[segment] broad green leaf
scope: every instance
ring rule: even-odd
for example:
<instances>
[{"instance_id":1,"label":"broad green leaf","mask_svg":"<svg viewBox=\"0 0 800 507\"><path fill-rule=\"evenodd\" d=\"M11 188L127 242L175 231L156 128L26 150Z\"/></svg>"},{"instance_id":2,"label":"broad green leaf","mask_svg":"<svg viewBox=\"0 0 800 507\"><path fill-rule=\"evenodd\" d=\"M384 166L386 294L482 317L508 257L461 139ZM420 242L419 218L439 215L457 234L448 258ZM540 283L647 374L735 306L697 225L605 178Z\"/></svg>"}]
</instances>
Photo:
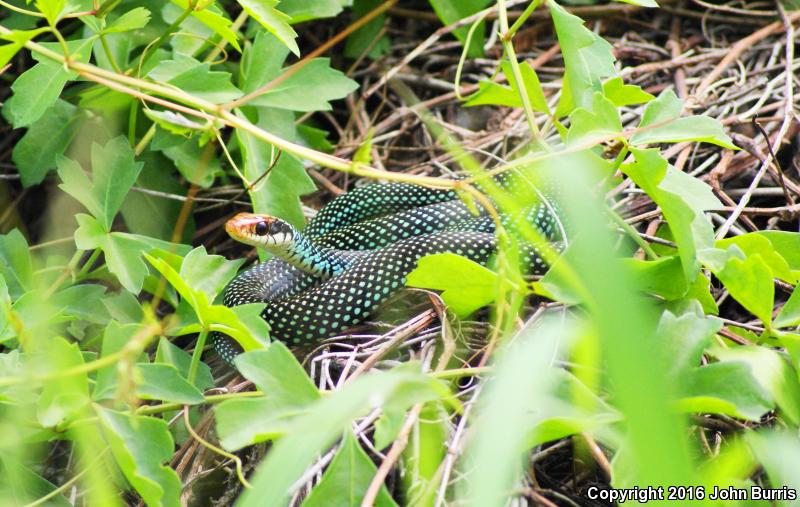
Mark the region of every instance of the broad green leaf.
<instances>
[{"instance_id":1,"label":"broad green leaf","mask_svg":"<svg viewBox=\"0 0 800 507\"><path fill-rule=\"evenodd\" d=\"M795 425L800 423L800 386L797 372L780 352L765 347L753 346L746 346L728 349L717 346L708 352L713 356L724 362L740 362L749 366L751 374L767 395L770 402L775 403L785 417Z\"/></svg>"},{"instance_id":2,"label":"broad green leaf","mask_svg":"<svg viewBox=\"0 0 800 507\"><path fill-rule=\"evenodd\" d=\"M65 0L36 0L35 5L38 10L44 15L50 25L54 26L65 7Z\"/></svg>"},{"instance_id":3,"label":"broad green leaf","mask_svg":"<svg viewBox=\"0 0 800 507\"><path fill-rule=\"evenodd\" d=\"M294 421L289 432L274 444L269 455L259 466L251 480L253 487L242 494L236 505L240 507L253 507L267 504L280 505L287 501L290 487L300 476L313 459L331 445L349 426L354 419L364 415L372 409L390 400L398 389L408 387L417 399L410 398L412 404L446 396L447 390L443 385L413 369L419 367L412 362L389 371L371 373L358 378L326 397L322 398L310 406L307 412Z\"/></svg>"},{"instance_id":4,"label":"broad green leaf","mask_svg":"<svg viewBox=\"0 0 800 507\"><path fill-rule=\"evenodd\" d=\"M62 308L65 315L78 318L88 322L104 325L110 320L110 316L104 307L98 307L97 302L105 299L106 290L104 286L97 284L79 284L68 287L53 294L52 298L52 302L57 308Z\"/></svg>"},{"instance_id":5,"label":"broad green leaf","mask_svg":"<svg viewBox=\"0 0 800 507\"><path fill-rule=\"evenodd\" d=\"M775 250L788 264L792 271L800 271L800 233L794 232L765 230L759 231L753 234L766 238L770 242Z\"/></svg>"},{"instance_id":6,"label":"broad green leaf","mask_svg":"<svg viewBox=\"0 0 800 507\"><path fill-rule=\"evenodd\" d=\"M606 98L600 93L594 93L591 111L580 107L574 110L570 117L570 126L566 140L567 146L574 146L583 144L588 145L595 144L610 137L621 136L623 128L616 108L613 103Z\"/></svg>"},{"instance_id":7,"label":"broad green leaf","mask_svg":"<svg viewBox=\"0 0 800 507\"><path fill-rule=\"evenodd\" d=\"M159 341L155 362L167 364L175 368L183 378L187 379L191 361L191 357L187 352L173 344L167 339L162 337ZM202 362L199 365L194 384L198 389L203 390L213 386L213 379L209 366Z\"/></svg>"},{"instance_id":8,"label":"broad green leaf","mask_svg":"<svg viewBox=\"0 0 800 507\"><path fill-rule=\"evenodd\" d=\"M762 415L774 408L774 403L770 401L770 396L759 384L753 376L750 367L742 362L719 362L698 368L688 373L681 379L683 398L678 401L678 407L686 412L719 413L755 421L759 420Z\"/></svg>"},{"instance_id":9,"label":"broad green leaf","mask_svg":"<svg viewBox=\"0 0 800 507\"><path fill-rule=\"evenodd\" d=\"M443 253L424 257L419 260L417 268L408 275L406 282L408 286L442 290L442 299L459 317L465 317L479 308L492 302L495 298L495 288L498 281L497 274L490 270L470 260L452 253Z\"/></svg>"},{"instance_id":10,"label":"broad green leaf","mask_svg":"<svg viewBox=\"0 0 800 507\"><path fill-rule=\"evenodd\" d=\"M80 227L75 231L75 242L77 247L84 250L91 250L97 248L102 248L109 271L115 275L125 289L137 295L141 291L144 279L148 272L146 264L142 261L142 254L156 247L169 247L169 243L132 234L117 232L106 233L101 224L91 216L79 213L76 217Z\"/></svg>"},{"instance_id":11,"label":"broad green leaf","mask_svg":"<svg viewBox=\"0 0 800 507\"><path fill-rule=\"evenodd\" d=\"M613 53L611 45L599 36L584 26L583 20L569 13L555 2L548 2L558 38L565 64L564 84L560 101L555 114L559 117L569 115L575 107L591 108L593 92L602 92L602 81L615 74Z\"/></svg>"},{"instance_id":12,"label":"broad green leaf","mask_svg":"<svg viewBox=\"0 0 800 507\"><path fill-rule=\"evenodd\" d=\"M659 296L669 301L680 299L686 294L688 287L684 276L680 257L673 256L671 257L664 257L654 260L642 260L631 258L622 259L623 263L630 271L633 279L637 280L637 285L645 292Z\"/></svg>"},{"instance_id":13,"label":"broad green leaf","mask_svg":"<svg viewBox=\"0 0 800 507\"><path fill-rule=\"evenodd\" d=\"M287 48L275 37L268 32L260 31L256 35L252 45L247 46L243 54L240 69L239 87L246 93L250 93L260 88L279 75L283 64L289 52Z\"/></svg>"},{"instance_id":14,"label":"broad green leaf","mask_svg":"<svg viewBox=\"0 0 800 507\"><path fill-rule=\"evenodd\" d=\"M401 409L397 409L387 406L382 411L381 415L375 423L374 444L376 449L381 450L386 448L394 441L401 430L406 418L406 411Z\"/></svg>"},{"instance_id":15,"label":"broad green leaf","mask_svg":"<svg viewBox=\"0 0 800 507\"><path fill-rule=\"evenodd\" d=\"M363 498L377 469L375 465L360 446L352 431L346 431L336 454L320 480L302 504L303 507L326 507L331 505L357 507L362 505ZM373 504L377 506L398 506L383 484Z\"/></svg>"},{"instance_id":16,"label":"broad green leaf","mask_svg":"<svg viewBox=\"0 0 800 507\"><path fill-rule=\"evenodd\" d=\"M4 103L3 114L12 124L16 128L31 126L35 122L54 104L59 97L65 85L76 77L75 73L64 70L63 64L47 59L41 59L38 63L26 71L15 80L11 87L14 94ZM67 45L70 51L70 58L78 62L87 63L91 54L92 39L80 39L82 40L69 41ZM61 47L56 43L43 43L42 45L51 50L61 52ZM34 59L44 58L34 53Z\"/></svg>"},{"instance_id":17,"label":"broad green leaf","mask_svg":"<svg viewBox=\"0 0 800 507\"><path fill-rule=\"evenodd\" d=\"M774 488L785 495L794 492L794 499L789 499L784 496L785 500L775 503L787 507L797 507L799 498L797 493L800 489L800 478L796 472L800 463L800 442L795 431L779 429L764 429L758 432L746 432L745 440L753 451L757 459L768 475L770 484Z\"/></svg>"},{"instance_id":18,"label":"broad green leaf","mask_svg":"<svg viewBox=\"0 0 800 507\"><path fill-rule=\"evenodd\" d=\"M343 98L358 88L358 84L339 71L330 67L330 58L315 58L293 72L293 67L287 67L283 72L292 72L292 74L272 88L250 101L249 104L303 112L325 110L332 110L331 101Z\"/></svg>"},{"instance_id":19,"label":"broad green leaf","mask_svg":"<svg viewBox=\"0 0 800 507\"><path fill-rule=\"evenodd\" d=\"M172 402L190 405L202 403L204 398L201 392L184 378L180 374L174 366L166 364L140 363L136 368L140 377L136 387L136 393L140 398L148 400L160 400L166 402Z\"/></svg>"},{"instance_id":20,"label":"broad green leaf","mask_svg":"<svg viewBox=\"0 0 800 507\"><path fill-rule=\"evenodd\" d=\"M303 407L321 398L319 392L295 357L282 342L273 342L266 349L249 352L237 356L235 362L238 370L270 398L283 405Z\"/></svg>"},{"instance_id":21,"label":"broad green leaf","mask_svg":"<svg viewBox=\"0 0 800 507\"><path fill-rule=\"evenodd\" d=\"M626 85L621 77L615 77L602 83L602 92L604 96L616 106L620 107L637 104L646 103L654 99L653 95L644 91L637 85Z\"/></svg>"},{"instance_id":22,"label":"broad green leaf","mask_svg":"<svg viewBox=\"0 0 800 507\"><path fill-rule=\"evenodd\" d=\"M34 275L32 262L27 241L18 229L14 229L4 235L0 235L0 274L4 278L7 285L8 293L12 299L16 299L26 292L34 288Z\"/></svg>"},{"instance_id":23,"label":"broad green leaf","mask_svg":"<svg viewBox=\"0 0 800 507\"><path fill-rule=\"evenodd\" d=\"M261 318L260 325L264 327L256 329L246 323L245 319L240 318L238 312L246 312L251 316L259 306L262 310L264 304L241 305L233 309L220 305L212 305L206 293L190 286L186 281L182 279L178 271L163 258L145 253L144 256L153 267L177 290L181 297L194 311L199 323L187 325L177 331L177 334L197 333L204 329L208 331L217 331L227 335L236 340L247 351L263 348L268 337L264 333L266 324Z\"/></svg>"},{"instance_id":24,"label":"broad green leaf","mask_svg":"<svg viewBox=\"0 0 800 507\"><path fill-rule=\"evenodd\" d=\"M512 88L487 80L481 80L478 85L479 87L478 91L469 96L464 104L465 107L484 105L495 105L507 107L522 107L522 103L518 94Z\"/></svg>"},{"instance_id":25,"label":"broad green leaf","mask_svg":"<svg viewBox=\"0 0 800 507\"><path fill-rule=\"evenodd\" d=\"M249 192L255 213L262 213L280 217L297 227L303 227L305 223L300 197L316 190L313 180L307 174L301 161L287 153L282 153L266 177L262 178ZM272 164L278 152L268 145L246 132L237 129L236 135L244 160L243 174L251 182L257 180ZM270 111L260 109L258 125L273 132L276 124L286 121L293 121L293 115L286 111ZM291 134L295 134L293 125L290 125Z\"/></svg>"},{"instance_id":26,"label":"broad green leaf","mask_svg":"<svg viewBox=\"0 0 800 507\"><path fill-rule=\"evenodd\" d=\"M215 153L215 148L213 144L206 144L202 147L198 146L198 142L193 139L189 139L171 134L158 128L150 148L160 151L168 158L173 161L178 171L188 180L204 188L208 188L213 183L216 176L223 173L220 163Z\"/></svg>"},{"instance_id":27,"label":"broad green leaf","mask_svg":"<svg viewBox=\"0 0 800 507\"><path fill-rule=\"evenodd\" d=\"M519 65L522 78L524 90L534 111L546 113L550 113L546 100L537 75L535 71L528 62L523 62ZM519 87L514 76L511 64L508 60L502 62L501 68L511 88L519 98ZM521 97L517 107L522 107Z\"/></svg>"},{"instance_id":28,"label":"broad green leaf","mask_svg":"<svg viewBox=\"0 0 800 507\"><path fill-rule=\"evenodd\" d=\"M209 301L213 301L216 297L236 274L244 259L229 261L222 256L214 255L208 255L204 247L200 246L194 249L186 255L182 262L179 274L184 281L196 291L203 292L207 297Z\"/></svg>"},{"instance_id":29,"label":"broad green leaf","mask_svg":"<svg viewBox=\"0 0 800 507\"><path fill-rule=\"evenodd\" d=\"M30 186L40 183L51 169L56 168L56 158L63 154L79 130L78 123L81 117L76 114L76 107L69 103L59 99L44 115L31 125L23 137L18 141L14 147L12 158L18 169L23 186Z\"/></svg>"},{"instance_id":30,"label":"broad green leaf","mask_svg":"<svg viewBox=\"0 0 800 507\"><path fill-rule=\"evenodd\" d=\"M121 324L112 320L106 327L103 335L101 353L100 357L107 357L118 352L124 348L136 334L140 332L144 329L142 325L138 323ZM92 401L100 401L108 399L113 399L116 395L118 369L117 362L98 370L92 392Z\"/></svg>"},{"instance_id":31,"label":"broad green leaf","mask_svg":"<svg viewBox=\"0 0 800 507\"><path fill-rule=\"evenodd\" d=\"M299 409L295 406L287 406L266 396L265 398L227 400L214 407L216 428L222 447L230 451L235 451L247 446L275 439L283 436L292 429L297 418L304 414L305 410Z\"/></svg>"},{"instance_id":32,"label":"broad green leaf","mask_svg":"<svg viewBox=\"0 0 800 507\"><path fill-rule=\"evenodd\" d=\"M743 252L746 257L753 255L758 254L763 258L771 270L773 278L777 278L789 283L795 283L798 277L792 274L790 267L786 261L775 249L770 241L762 235L758 233L748 233L737 236L720 240L715 243L716 248L727 249L731 245L735 245Z\"/></svg>"},{"instance_id":33,"label":"broad green leaf","mask_svg":"<svg viewBox=\"0 0 800 507\"><path fill-rule=\"evenodd\" d=\"M297 35L288 22L290 17L275 8L279 0L237 0L244 10L277 38L298 57L300 56L300 51L295 40Z\"/></svg>"},{"instance_id":34,"label":"broad green leaf","mask_svg":"<svg viewBox=\"0 0 800 507\"><path fill-rule=\"evenodd\" d=\"M181 482L176 472L164 463L171 459L174 449L174 443L166 422L152 417L136 416L113 411L96 405L95 409L103 430L103 434L122 473L148 506L156 507L180 505Z\"/></svg>"},{"instance_id":35,"label":"broad green leaf","mask_svg":"<svg viewBox=\"0 0 800 507\"><path fill-rule=\"evenodd\" d=\"M137 178L142 167L142 163L134 161L134 153L124 137L117 137L103 146L94 143L91 150L92 176L91 181L77 162L61 156L57 162L59 175L62 181L59 187L83 204L92 214L106 232L110 231L113 221L127 194Z\"/></svg>"},{"instance_id":36,"label":"broad green leaf","mask_svg":"<svg viewBox=\"0 0 800 507\"><path fill-rule=\"evenodd\" d=\"M76 375L64 376L56 382L45 382L37 407L37 418L42 427L52 427L68 418L78 414L89 404L89 384L86 372ZM47 363L47 371L56 372L82 366L84 362L81 352L77 344L67 342L64 338L58 337L46 338L46 346L38 351L42 356L42 360Z\"/></svg>"},{"instance_id":37,"label":"broad green leaf","mask_svg":"<svg viewBox=\"0 0 800 507\"><path fill-rule=\"evenodd\" d=\"M721 123L709 116L691 116L681 118L682 105L680 100L672 90L665 90L654 100L647 104L637 131L629 140L632 145L642 145L658 143L674 143L688 141L704 142L718 145L724 148L738 149L724 132Z\"/></svg>"},{"instance_id":38,"label":"broad green leaf","mask_svg":"<svg viewBox=\"0 0 800 507\"><path fill-rule=\"evenodd\" d=\"M74 505L64 497L63 493L50 496L56 490L56 486L36 473L6 452L0 452L0 475L4 480L0 482L0 497L10 502L2 505L28 505L48 495L49 500L41 505L48 507L70 507Z\"/></svg>"},{"instance_id":39,"label":"broad green leaf","mask_svg":"<svg viewBox=\"0 0 800 507\"><path fill-rule=\"evenodd\" d=\"M152 195L141 192L129 192L120 210L129 232L167 241L172 239L183 203L172 199L165 199L157 195ZM153 151L146 151L140 158L144 164L136 183L137 187L178 195L185 195L187 191L186 187L178 182L176 177L173 173L171 163ZM194 220L190 215L184 228L183 241L188 242L194 232ZM160 217L155 221L153 217Z\"/></svg>"},{"instance_id":40,"label":"broad green leaf","mask_svg":"<svg viewBox=\"0 0 800 507\"><path fill-rule=\"evenodd\" d=\"M773 325L778 328L792 327L800 325L800 291L796 287L790 296L775 319Z\"/></svg>"},{"instance_id":41,"label":"broad green leaf","mask_svg":"<svg viewBox=\"0 0 800 507\"><path fill-rule=\"evenodd\" d=\"M765 326L770 326L772 321L772 313L775 289L770 267L760 254L752 254L743 260L734 257L728 260L723 270L714 273L720 279L733 298L754 315L763 321Z\"/></svg>"},{"instance_id":42,"label":"broad green leaf","mask_svg":"<svg viewBox=\"0 0 800 507\"><path fill-rule=\"evenodd\" d=\"M293 24L314 19L327 18L335 16L341 12L344 4L341 0L281 0L278 5L278 9L290 17Z\"/></svg>"},{"instance_id":43,"label":"broad green leaf","mask_svg":"<svg viewBox=\"0 0 800 507\"><path fill-rule=\"evenodd\" d=\"M404 475L404 487L408 500L407 505L434 505L438 488L437 477L441 465L447 455L447 441L450 434L450 426L448 422L448 415L440 402L434 401L425 404L416 423L416 426L410 435L410 444L404 449L403 460L407 465Z\"/></svg>"},{"instance_id":44,"label":"broad green leaf","mask_svg":"<svg viewBox=\"0 0 800 507\"><path fill-rule=\"evenodd\" d=\"M136 7L126 12L110 23L103 31L105 33L117 33L137 30L147 25L150 20L151 14L149 10L143 7Z\"/></svg>"},{"instance_id":45,"label":"broad green leaf","mask_svg":"<svg viewBox=\"0 0 800 507\"><path fill-rule=\"evenodd\" d=\"M720 321L711 319L690 310L679 317L666 310L662 315L657 332L658 336L658 343L662 345L664 353L668 358L669 364L669 374L676 380L680 379L689 372L700 366L703 353L710 345L715 334L723 326Z\"/></svg>"},{"instance_id":46,"label":"broad green leaf","mask_svg":"<svg viewBox=\"0 0 800 507\"><path fill-rule=\"evenodd\" d=\"M179 88L185 92L208 101L219 104L227 102L239 97L242 93L231 82L231 73L219 71L212 71L210 63L198 61L191 57L179 53L174 55L174 59L161 61L148 75L152 79L172 85Z\"/></svg>"},{"instance_id":47,"label":"broad green leaf","mask_svg":"<svg viewBox=\"0 0 800 507\"><path fill-rule=\"evenodd\" d=\"M47 28L40 28L35 30L15 31L4 35L0 35L0 40L10 41L10 44L0 46L0 68L5 67L23 46L26 43L41 33L47 30Z\"/></svg>"},{"instance_id":48,"label":"broad green leaf","mask_svg":"<svg viewBox=\"0 0 800 507\"><path fill-rule=\"evenodd\" d=\"M651 197L662 210L678 249L687 282L693 282L699 270L699 263L697 259L697 250L706 249L713 247L713 230L710 223L704 214L704 210L715 208L720 205L708 185L669 166L656 149L642 150L631 148L636 161L630 164L623 164L620 169Z\"/></svg>"},{"instance_id":49,"label":"broad green leaf","mask_svg":"<svg viewBox=\"0 0 800 507\"><path fill-rule=\"evenodd\" d=\"M212 30L233 46L236 50L241 52L237 34L230 28L232 22L220 14L218 8L210 7L201 10L191 9L191 16ZM185 11L190 8L188 0L171 0L171 2L179 6Z\"/></svg>"},{"instance_id":50,"label":"broad green leaf","mask_svg":"<svg viewBox=\"0 0 800 507\"><path fill-rule=\"evenodd\" d=\"M445 27L476 13L488 5L491 0L428 0ZM485 38L485 23L482 21L474 32L472 40L467 53L469 57L479 57L483 55L483 46ZM470 26L463 26L452 32L462 44L465 44Z\"/></svg>"},{"instance_id":51,"label":"broad green leaf","mask_svg":"<svg viewBox=\"0 0 800 507\"><path fill-rule=\"evenodd\" d=\"M496 356L495 374L489 381L480 395L476 409L481 415L473 429L475 437L467 446L466 457L472 465L464 483L467 490L463 495L466 505L486 507L505 505L515 479L521 471L521 455L527 430L548 414L543 409L555 384L553 360L556 360L559 340L567 328L552 319L539 326L526 326L509 346Z\"/></svg>"}]
</instances>

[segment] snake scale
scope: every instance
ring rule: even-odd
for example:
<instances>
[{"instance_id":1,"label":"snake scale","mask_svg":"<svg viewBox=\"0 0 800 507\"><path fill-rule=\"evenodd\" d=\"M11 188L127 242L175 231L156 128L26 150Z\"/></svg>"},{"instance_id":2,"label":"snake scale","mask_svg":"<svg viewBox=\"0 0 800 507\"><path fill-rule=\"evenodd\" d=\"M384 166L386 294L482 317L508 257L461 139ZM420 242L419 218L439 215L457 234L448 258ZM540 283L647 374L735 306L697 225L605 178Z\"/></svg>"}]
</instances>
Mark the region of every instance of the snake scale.
<instances>
[{"instance_id":1,"label":"snake scale","mask_svg":"<svg viewBox=\"0 0 800 507\"><path fill-rule=\"evenodd\" d=\"M485 212L474 213L453 191L432 189L404 183L369 184L338 196L316 214L302 233L281 219L265 215L240 213L226 223L226 232L240 242L264 248L277 256L241 273L229 283L224 292L223 304L227 306L263 302L268 304L261 315L269 323L271 337L291 345L307 345L337 334L365 320L385 301L404 287L405 280L422 256L448 252L464 256L480 264L486 264L496 248L495 223ZM565 235L559 216L550 199L540 194L541 199L526 209L524 219L533 224L550 241L561 241ZM235 341L215 332L211 339L217 353L230 364L241 349ZM524 250L530 270L535 273L544 272L545 266L536 249L529 247Z\"/></svg>"}]
</instances>

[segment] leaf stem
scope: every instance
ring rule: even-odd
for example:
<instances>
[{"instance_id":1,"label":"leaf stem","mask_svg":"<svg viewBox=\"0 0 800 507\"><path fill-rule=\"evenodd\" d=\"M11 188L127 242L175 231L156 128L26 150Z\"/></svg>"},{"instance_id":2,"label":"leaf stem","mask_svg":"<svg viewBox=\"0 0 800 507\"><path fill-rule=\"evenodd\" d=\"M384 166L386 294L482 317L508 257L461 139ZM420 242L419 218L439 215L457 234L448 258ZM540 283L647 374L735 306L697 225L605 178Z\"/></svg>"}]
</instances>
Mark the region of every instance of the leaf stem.
<instances>
[{"instance_id":1,"label":"leaf stem","mask_svg":"<svg viewBox=\"0 0 800 507\"><path fill-rule=\"evenodd\" d=\"M189 0L187 7L175 21L167 27L157 40L147 48L140 58L139 67L143 68L147 62L181 24L184 21L190 16L194 9L196 4L196 0Z\"/></svg>"},{"instance_id":2,"label":"leaf stem","mask_svg":"<svg viewBox=\"0 0 800 507\"><path fill-rule=\"evenodd\" d=\"M195 347L193 352L187 377L188 382L194 385L195 378L199 367L200 359L204 349L206 340L209 332L207 327L203 327L197 339Z\"/></svg>"}]
</instances>

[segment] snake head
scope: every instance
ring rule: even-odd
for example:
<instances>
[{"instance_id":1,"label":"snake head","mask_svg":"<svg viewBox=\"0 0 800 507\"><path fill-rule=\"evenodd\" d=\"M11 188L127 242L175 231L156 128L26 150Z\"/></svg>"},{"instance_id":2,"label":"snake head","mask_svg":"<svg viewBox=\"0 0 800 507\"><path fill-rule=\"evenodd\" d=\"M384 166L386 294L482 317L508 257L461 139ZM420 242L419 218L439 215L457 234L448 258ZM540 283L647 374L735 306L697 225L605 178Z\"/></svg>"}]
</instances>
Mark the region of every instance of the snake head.
<instances>
[{"instance_id":1,"label":"snake head","mask_svg":"<svg viewBox=\"0 0 800 507\"><path fill-rule=\"evenodd\" d=\"M285 221L269 215L246 213L239 213L225 223L225 231L234 239L240 242L269 249L288 245L294 240L295 228Z\"/></svg>"}]
</instances>

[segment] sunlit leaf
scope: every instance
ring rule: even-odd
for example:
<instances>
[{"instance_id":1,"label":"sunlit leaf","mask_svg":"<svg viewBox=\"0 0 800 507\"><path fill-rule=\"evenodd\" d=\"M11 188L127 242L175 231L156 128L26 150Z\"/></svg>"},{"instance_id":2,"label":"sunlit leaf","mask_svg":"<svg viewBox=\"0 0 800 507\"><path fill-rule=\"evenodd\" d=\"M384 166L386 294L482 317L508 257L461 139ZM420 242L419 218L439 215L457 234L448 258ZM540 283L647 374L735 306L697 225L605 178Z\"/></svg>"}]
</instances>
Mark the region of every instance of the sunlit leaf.
<instances>
[{"instance_id":1,"label":"sunlit leaf","mask_svg":"<svg viewBox=\"0 0 800 507\"><path fill-rule=\"evenodd\" d=\"M244 10L284 44L288 48L297 56L300 56L300 51L295 40L297 36L296 32L292 29L288 22L290 17L275 8L279 0L237 0Z\"/></svg>"}]
</instances>

